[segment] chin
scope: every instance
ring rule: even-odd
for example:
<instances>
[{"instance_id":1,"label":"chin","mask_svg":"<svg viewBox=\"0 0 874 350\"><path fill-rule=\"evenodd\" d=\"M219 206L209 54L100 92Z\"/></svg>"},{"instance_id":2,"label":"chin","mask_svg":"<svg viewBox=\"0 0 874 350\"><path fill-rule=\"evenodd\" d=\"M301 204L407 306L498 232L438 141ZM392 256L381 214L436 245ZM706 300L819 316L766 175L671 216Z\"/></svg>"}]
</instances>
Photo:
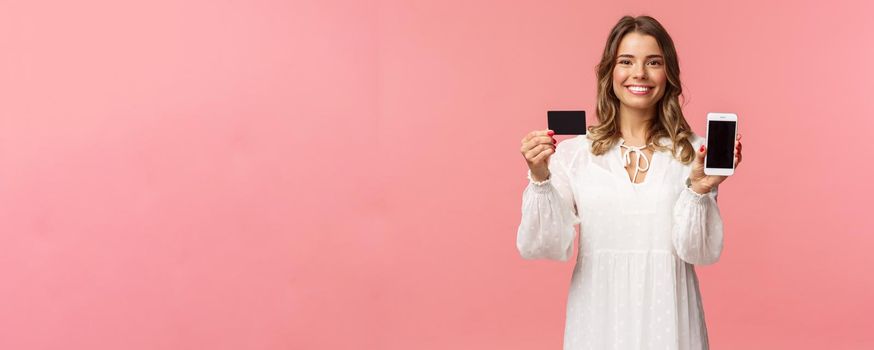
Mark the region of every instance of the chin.
<instances>
[{"instance_id":1,"label":"chin","mask_svg":"<svg viewBox=\"0 0 874 350\"><path fill-rule=\"evenodd\" d=\"M644 110L648 109L653 108L658 104L655 103L642 103L638 102L632 103L628 103L622 102L622 104L631 109Z\"/></svg>"},{"instance_id":2,"label":"chin","mask_svg":"<svg viewBox=\"0 0 874 350\"><path fill-rule=\"evenodd\" d=\"M629 108L636 109L646 109L653 108L657 106L662 97L663 96L659 96L658 99L649 99L641 100L635 96L631 96L620 103L624 105Z\"/></svg>"}]
</instances>

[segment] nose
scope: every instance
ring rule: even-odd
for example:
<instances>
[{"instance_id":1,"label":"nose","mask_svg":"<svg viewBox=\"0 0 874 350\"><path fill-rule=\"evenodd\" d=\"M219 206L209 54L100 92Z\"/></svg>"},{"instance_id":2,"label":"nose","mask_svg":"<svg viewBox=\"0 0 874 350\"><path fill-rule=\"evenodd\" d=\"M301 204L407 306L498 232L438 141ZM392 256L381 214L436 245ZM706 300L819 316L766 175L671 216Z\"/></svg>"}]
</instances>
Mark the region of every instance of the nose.
<instances>
[{"instance_id":1,"label":"nose","mask_svg":"<svg viewBox=\"0 0 874 350\"><path fill-rule=\"evenodd\" d=\"M640 79L646 79L646 72L645 68L641 65L637 65L634 71L633 72L633 77Z\"/></svg>"}]
</instances>

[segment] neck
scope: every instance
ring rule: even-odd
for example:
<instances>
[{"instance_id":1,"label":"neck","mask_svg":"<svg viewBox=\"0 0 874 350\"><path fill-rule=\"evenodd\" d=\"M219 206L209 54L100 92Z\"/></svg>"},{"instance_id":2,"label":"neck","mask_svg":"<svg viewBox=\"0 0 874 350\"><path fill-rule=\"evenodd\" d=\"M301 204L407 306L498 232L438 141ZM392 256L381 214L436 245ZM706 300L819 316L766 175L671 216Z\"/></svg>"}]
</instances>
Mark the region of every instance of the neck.
<instances>
[{"instance_id":1,"label":"neck","mask_svg":"<svg viewBox=\"0 0 874 350\"><path fill-rule=\"evenodd\" d=\"M628 108L624 105L620 105L619 116L619 127L621 135L626 142L635 145L642 145L646 144L649 128L655 117L655 109L651 108L647 110L634 109Z\"/></svg>"}]
</instances>

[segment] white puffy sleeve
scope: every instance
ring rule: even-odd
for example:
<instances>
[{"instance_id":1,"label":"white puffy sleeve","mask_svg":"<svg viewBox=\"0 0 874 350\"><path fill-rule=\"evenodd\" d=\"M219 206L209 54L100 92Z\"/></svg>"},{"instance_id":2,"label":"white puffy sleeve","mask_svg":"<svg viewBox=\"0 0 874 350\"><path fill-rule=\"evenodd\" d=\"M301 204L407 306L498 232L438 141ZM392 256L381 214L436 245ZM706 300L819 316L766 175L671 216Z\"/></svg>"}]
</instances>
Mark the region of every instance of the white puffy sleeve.
<instances>
[{"instance_id":1,"label":"white puffy sleeve","mask_svg":"<svg viewBox=\"0 0 874 350\"><path fill-rule=\"evenodd\" d=\"M688 187L681 191L673 210L672 242L677 254L681 259L691 264L704 265L713 264L719 260L723 247L723 223L717 203L718 188L714 188L707 194L698 194ZM697 149L703 141L699 138L692 144ZM684 183L691 170L691 166L684 173Z\"/></svg>"},{"instance_id":2,"label":"white puffy sleeve","mask_svg":"<svg viewBox=\"0 0 874 350\"><path fill-rule=\"evenodd\" d=\"M580 222L574 201L572 186L570 182L569 166L579 151L579 139L570 139L559 143L556 150L549 160L550 177L542 182L534 182L529 169L528 174L529 182L522 195L522 217L517 233L517 248L521 256L526 259L547 259L565 261L573 254L573 242L575 238L575 231L574 226Z\"/></svg>"}]
</instances>

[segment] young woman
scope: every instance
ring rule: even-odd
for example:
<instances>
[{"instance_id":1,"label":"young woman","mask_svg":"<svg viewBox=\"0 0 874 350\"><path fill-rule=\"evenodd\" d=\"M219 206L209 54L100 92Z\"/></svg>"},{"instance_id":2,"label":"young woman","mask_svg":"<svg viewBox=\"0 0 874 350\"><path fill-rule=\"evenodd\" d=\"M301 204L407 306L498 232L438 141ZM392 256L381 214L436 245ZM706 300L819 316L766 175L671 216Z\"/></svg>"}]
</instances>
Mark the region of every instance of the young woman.
<instances>
[{"instance_id":1,"label":"young woman","mask_svg":"<svg viewBox=\"0 0 874 350\"><path fill-rule=\"evenodd\" d=\"M633 17L625 16L611 30L598 69L598 125L589 127L587 134L556 143L550 130L533 131L523 138L521 151L527 162L529 183L523 194L522 217L517 236L517 248L524 258L566 260L572 255L576 224L580 225L579 251L568 296L564 342L564 349L708 349L708 340L695 266L715 263L719 259L723 245L723 224L717 204L717 187L726 177L704 175L705 141L693 133L684 116L678 99L682 92L677 54L671 38L659 22L648 16ZM741 162L740 134L735 143L735 165Z\"/></svg>"}]
</instances>

